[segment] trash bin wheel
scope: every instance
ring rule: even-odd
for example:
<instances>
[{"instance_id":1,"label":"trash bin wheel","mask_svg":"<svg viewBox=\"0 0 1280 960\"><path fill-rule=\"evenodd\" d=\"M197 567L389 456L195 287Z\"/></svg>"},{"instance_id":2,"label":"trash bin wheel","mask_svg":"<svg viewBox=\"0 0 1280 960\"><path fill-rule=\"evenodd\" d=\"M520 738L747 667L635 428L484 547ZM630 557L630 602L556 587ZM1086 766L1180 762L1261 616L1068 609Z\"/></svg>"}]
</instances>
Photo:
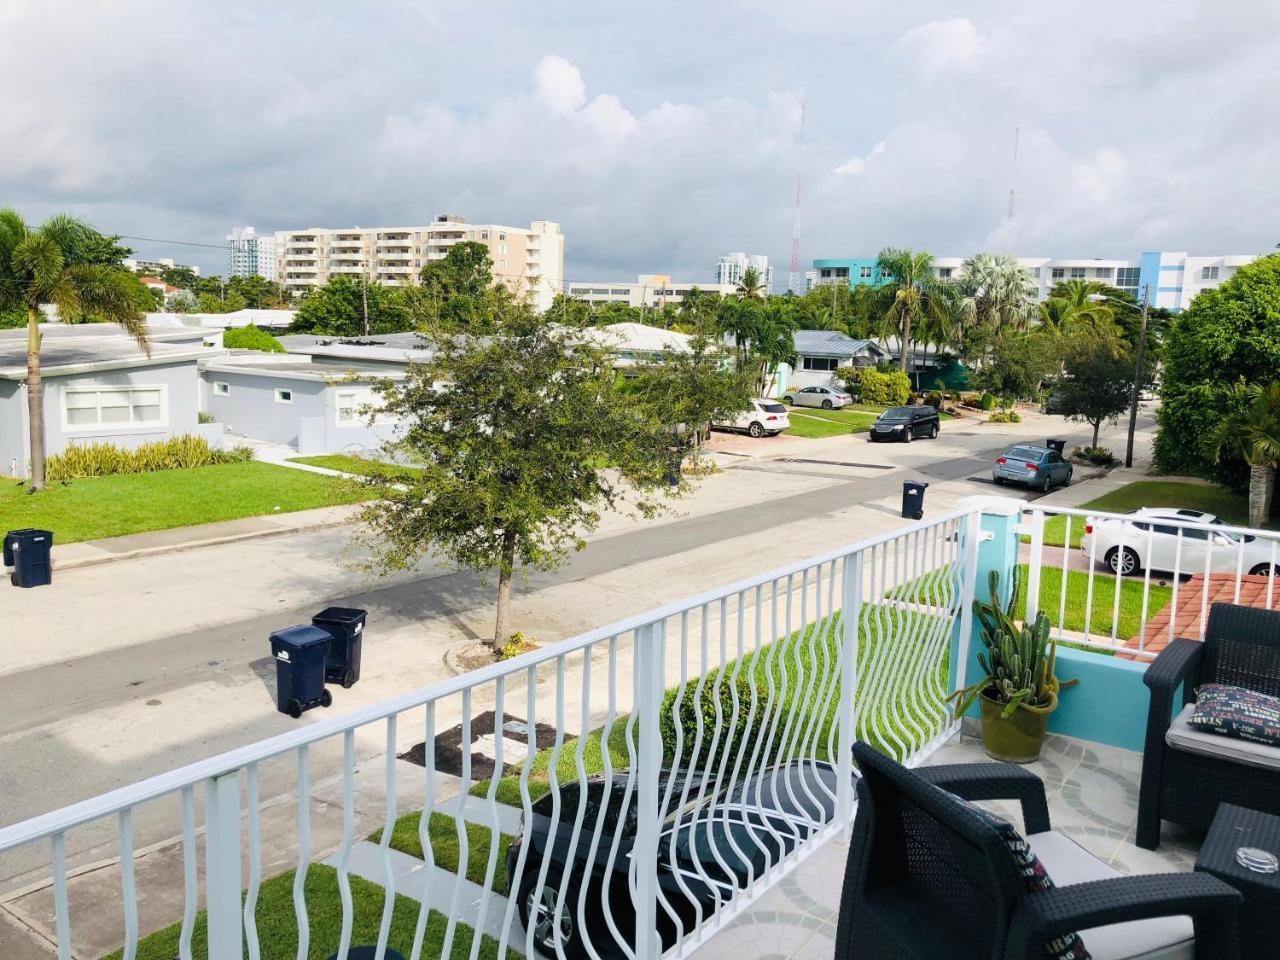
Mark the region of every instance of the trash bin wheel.
<instances>
[{"instance_id":1,"label":"trash bin wheel","mask_svg":"<svg viewBox=\"0 0 1280 960\"><path fill-rule=\"evenodd\" d=\"M922 520L924 515L922 511L917 511L914 515L913 519L918 520L916 521Z\"/></svg>"},{"instance_id":2,"label":"trash bin wheel","mask_svg":"<svg viewBox=\"0 0 1280 960\"><path fill-rule=\"evenodd\" d=\"M344 675L341 682L344 689L350 689L354 684L355 681L354 670L347 670Z\"/></svg>"},{"instance_id":3,"label":"trash bin wheel","mask_svg":"<svg viewBox=\"0 0 1280 960\"><path fill-rule=\"evenodd\" d=\"M287 712L292 718L297 719L302 715L303 710L301 702L295 698L291 698L286 705Z\"/></svg>"},{"instance_id":4,"label":"trash bin wheel","mask_svg":"<svg viewBox=\"0 0 1280 960\"><path fill-rule=\"evenodd\" d=\"M331 706L333 702L333 698L331 692L326 688L322 693L320 699L320 706L327 708Z\"/></svg>"}]
</instances>

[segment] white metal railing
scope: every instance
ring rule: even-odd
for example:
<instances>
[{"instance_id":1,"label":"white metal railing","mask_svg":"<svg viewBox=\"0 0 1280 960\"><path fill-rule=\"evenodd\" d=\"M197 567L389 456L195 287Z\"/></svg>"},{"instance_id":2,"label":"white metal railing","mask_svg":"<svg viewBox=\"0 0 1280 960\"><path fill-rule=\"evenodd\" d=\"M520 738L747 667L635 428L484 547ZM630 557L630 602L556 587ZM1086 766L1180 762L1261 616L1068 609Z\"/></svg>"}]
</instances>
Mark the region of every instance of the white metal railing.
<instances>
[{"instance_id":1,"label":"white metal railing","mask_svg":"<svg viewBox=\"0 0 1280 960\"><path fill-rule=\"evenodd\" d=\"M1068 508L1042 507L1030 502L1023 510L1022 523L1027 618L1045 611L1060 638L1086 647L1123 652L1140 659L1149 660L1177 635L1202 639L1211 603L1216 599L1275 608L1277 601L1277 575L1280 571L1280 533L1169 516L1145 516Z\"/></svg>"},{"instance_id":2,"label":"white metal railing","mask_svg":"<svg viewBox=\"0 0 1280 960\"><path fill-rule=\"evenodd\" d=\"M956 729L944 706L952 639L968 630L961 573L974 567L979 514L966 509L614 623L529 654L214 757L0 830L0 857L35 846L52 889L58 956L70 960L77 943L77 903L68 894L69 860L84 858L107 826L118 860L122 957L131 960L158 919L140 923L135 823L172 821L182 860L183 912L163 919L178 957L238 960L346 952L362 939L411 957L533 955L648 958L688 953L851 821L853 809L852 741L864 738L915 764ZM331 857L313 841L322 793L341 808L342 841ZM356 800L372 788L385 800L380 837L362 843L356 832ZM492 711L492 777L477 768L484 754L471 743ZM371 907L363 881L414 901L410 923L394 895ZM268 875L267 864L296 863L294 877ZM460 743L450 775L441 750ZM281 930L282 898L296 920ZM421 809L416 829L397 818ZM417 768L400 759L416 747ZM203 884L198 840L204 834ZM195 948L207 929L207 953Z\"/></svg>"}]
</instances>

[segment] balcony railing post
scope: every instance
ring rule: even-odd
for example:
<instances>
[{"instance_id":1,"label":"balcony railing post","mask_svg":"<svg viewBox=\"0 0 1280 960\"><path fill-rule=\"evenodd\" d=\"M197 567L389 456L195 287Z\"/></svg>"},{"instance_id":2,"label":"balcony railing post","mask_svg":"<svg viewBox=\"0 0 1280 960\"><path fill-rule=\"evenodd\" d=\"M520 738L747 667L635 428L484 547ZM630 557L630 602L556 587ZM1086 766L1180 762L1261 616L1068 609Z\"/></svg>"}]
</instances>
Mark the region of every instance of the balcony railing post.
<instances>
[{"instance_id":1,"label":"balcony railing post","mask_svg":"<svg viewBox=\"0 0 1280 960\"><path fill-rule=\"evenodd\" d=\"M1043 510L1033 509L1026 516L1026 525L1030 540L1030 549L1026 590L1026 599L1025 622L1034 623L1039 609L1039 598L1041 582L1041 571L1043 556L1045 516ZM1064 578L1063 589L1067 585Z\"/></svg>"},{"instance_id":2,"label":"balcony railing post","mask_svg":"<svg viewBox=\"0 0 1280 960\"><path fill-rule=\"evenodd\" d=\"M959 588L959 607L955 642L949 671L952 691L966 687L972 634L972 611L979 571L978 567L979 547L983 535L982 524L982 512L980 508L974 510L965 518L962 547L963 555Z\"/></svg>"},{"instance_id":3,"label":"balcony railing post","mask_svg":"<svg viewBox=\"0 0 1280 960\"><path fill-rule=\"evenodd\" d=\"M857 657L863 599L864 553L859 551L845 557L843 571L844 578L841 617L843 628L843 647L841 651L838 744L836 761L837 779L837 822L847 824L852 820L854 799L852 750L856 729Z\"/></svg>"},{"instance_id":4,"label":"balcony railing post","mask_svg":"<svg viewBox=\"0 0 1280 960\"><path fill-rule=\"evenodd\" d=\"M638 748L637 771L637 829L631 866L635 870L636 908L635 960L658 960L663 950L657 930L659 805L660 777L663 759L659 713L663 699L663 679L665 632L665 621L660 620L636 629L635 638L636 702Z\"/></svg>"},{"instance_id":5,"label":"balcony railing post","mask_svg":"<svg viewBox=\"0 0 1280 960\"><path fill-rule=\"evenodd\" d=\"M235 771L207 780L205 790L208 952L209 960L240 960L242 954L241 854L239 773Z\"/></svg>"}]
</instances>

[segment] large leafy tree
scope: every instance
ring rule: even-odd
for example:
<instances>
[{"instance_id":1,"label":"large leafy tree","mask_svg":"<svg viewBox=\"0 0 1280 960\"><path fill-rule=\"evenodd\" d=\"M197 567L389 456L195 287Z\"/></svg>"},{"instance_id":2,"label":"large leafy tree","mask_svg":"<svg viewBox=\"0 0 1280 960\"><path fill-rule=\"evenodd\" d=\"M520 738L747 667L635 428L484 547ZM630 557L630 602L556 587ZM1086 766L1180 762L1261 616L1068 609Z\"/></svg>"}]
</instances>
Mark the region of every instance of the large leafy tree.
<instances>
[{"instance_id":1,"label":"large leafy tree","mask_svg":"<svg viewBox=\"0 0 1280 960\"><path fill-rule=\"evenodd\" d=\"M952 308L939 280L934 275L932 254L908 249L884 248L877 256L877 267L880 273L890 279L877 291L879 304L877 330L880 335L897 337L900 348L900 369L908 373L914 343L926 318L938 318L949 313Z\"/></svg>"},{"instance_id":2,"label":"large leafy tree","mask_svg":"<svg viewBox=\"0 0 1280 960\"><path fill-rule=\"evenodd\" d=\"M1249 467L1239 456L1217 456L1210 439L1218 425L1239 404L1233 385L1239 381L1258 384L1271 382L1280 368L1280 255L1270 255L1240 269L1217 289L1203 291L1172 323L1164 343L1155 463L1164 472L1204 475L1245 489Z\"/></svg>"},{"instance_id":3,"label":"large leafy tree","mask_svg":"<svg viewBox=\"0 0 1280 960\"><path fill-rule=\"evenodd\" d=\"M791 305L783 298L775 298L767 303L739 297L729 297L721 301L716 318L716 332L727 337L732 344L735 369L750 376L758 394L765 394L775 377L778 366L783 363L794 363L796 358L794 339L795 322Z\"/></svg>"},{"instance_id":4,"label":"large leafy tree","mask_svg":"<svg viewBox=\"0 0 1280 960\"><path fill-rule=\"evenodd\" d=\"M987 359L972 379L975 386L1008 400L1034 398L1039 392L1044 382L1059 369L1061 350L1060 339L1048 331L1034 331L1027 333L1007 330L996 334L991 338Z\"/></svg>"},{"instance_id":5,"label":"large leafy tree","mask_svg":"<svg viewBox=\"0 0 1280 960\"><path fill-rule=\"evenodd\" d=\"M1129 407L1134 375L1134 364L1122 342L1111 336L1082 333L1068 341L1063 354L1063 374L1057 385L1062 413L1069 419L1088 423L1093 429L1092 447L1097 447L1100 428L1103 422L1114 422Z\"/></svg>"},{"instance_id":6,"label":"large leafy tree","mask_svg":"<svg viewBox=\"0 0 1280 960\"><path fill-rule=\"evenodd\" d=\"M398 460L422 465L419 470L377 479L380 497L361 514L374 570L390 571L408 568L429 553L481 572L497 571L497 604L493 643L505 645L510 635L510 604L513 575L520 569L551 570L586 545L582 535L596 527L604 511L629 507L649 515L662 506L656 495L670 467L672 434L622 396L607 353L579 331L543 321L526 302L512 301L486 324L493 332L483 338L438 332L427 335L433 358L410 366L403 384L383 386L386 411L403 419L404 432L388 451Z\"/></svg>"},{"instance_id":7,"label":"large leafy tree","mask_svg":"<svg viewBox=\"0 0 1280 960\"><path fill-rule=\"evenodd\" d=\"M443 259L429 262L420 270L420 288L412 295L421 310L426 311L426 324L461 331L484 331L493 315L493 300L508 293L505 287L495 288L492 262L485 244L475 241L462 241L452 245Z\"/></svg>"},{"instance_id":8,"label":"large leafy tree","mask_svg":"<svg viewBox=\"0 0 1280 960\"><path fill-rule=\"evenodd\" d=\"M55 305L63 322L112 322L121 325L144 350L150 350L144 316L150 294L119 261L130 252L76 217L55 215L33 230L14 209L0 209L0 310L22 307L27 315L28 340L27 391L30 441L30 482L33 490L45 487L44 391L41 373L41 305Z\"/></svg>"},{"instance_id":9,"label":"large leafy tree","mask_svg":"<svg viewBox=\"0 0 1280 960\"><path fill-rule=\"evenodd\" d=\"M407 331L414 326L401 289L373 284L366 285L363 281L345 276L334 276L322 287L312 292L299 306L291 328L292 332L331 336L358 337L364 333L364 314L367 303L369 333L373 335Z\"/></svg>"},{"instance_id":10,"label":"large leafy tree","mask_svg":"<svg viewBox=\"0 0 1280 960\"><path fill-rule=\"evenodd\" d=\"M1250 527L1261 528L1271 513L1276 468L1280 463L1280 381L1273 381L1264 386L1235 385L1232 394L1232 407L1210 437L1209 444L1216 460L1225 456L1241 459L1249 467L1248 502Z\"/></svg>"}]
</instances>

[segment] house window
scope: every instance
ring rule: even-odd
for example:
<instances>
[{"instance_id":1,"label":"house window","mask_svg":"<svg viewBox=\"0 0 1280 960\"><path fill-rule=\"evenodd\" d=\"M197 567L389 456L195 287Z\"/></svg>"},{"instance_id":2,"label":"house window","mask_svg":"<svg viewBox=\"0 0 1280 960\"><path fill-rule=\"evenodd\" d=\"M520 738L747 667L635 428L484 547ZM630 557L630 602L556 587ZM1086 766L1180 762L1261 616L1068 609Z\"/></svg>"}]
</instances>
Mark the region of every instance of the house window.
<instances>
[{"instance_id":1,"label":"house window","mask_svg":"<svg viewBox=\"0 0 1280 960\"><path fill-rule=\"evenodd\" d=\"M1098 280L1109 281L1112 279L1112 268L1095 268L1095 275Z\"/></svg>"},{"instance_id":2,"label":"house window","mask_svg":"<svg viewBox=\"0 0 1280 960\"><path fill-rule=\"evenodd\" d=\"M872 274L872 268L869 266L862 266L860 269L860 278L867 279L871 278Z\"/></svg>"},{"instance_id":3,"label":"house window","mask_svg":"<svg viewBox=\"0 0 1280 960\"><path fill-rule=\"evenodd\" d=\"M944 279L948 279L952 277L953 272L953 268L949 267L941 267L938 272L939 278Z\"/></svg>"},{"instance_id":4,"label":"house window","mask_svg":"<svg viewBox=\"0 0 1280 960\"><path fill-rule=\"evenodd\" d=\"M357 394L353 392L339 392L336 398L336 418L338 423L351 423L355 421L358 413L358 401Z\"/></svg>"},{"instance_id":5,"label":"house window","mask_svg":"<svg viewBox=\"0 0 1280 960\"><path fill-rule=\"evenodd\" d=\"M506 236L505 232L499 232L498 237L499 241L506 241Z\"/></svg>"},{"instance_id":6,"label":"house window","mask_svg":"<svg viewBox=\"0 0 1280 960\"><path fill-rule=\"evenodd\" d=\"M1085 279L1085 267L1070 267L1070 277L1073 279Z\"/></svg>"},{"instance_id":7,"label":"house window","mask_svg":"<svg viewBox=\"0 0 1280 960\"><path fill-rule=\"evenodd\" d=\"M1053 267L1051 270L1051 279L1056 280L1060 280L1065 278L1065 269L1061 267Z\"/></svg>"},{"instance_id":8,"label":"house window","mask_svg":"<svg viewBox=\"0 0 1280 960\"><path fill-rule=\"evenodd\" d=\"M1122 267L1117 269L1116 285L1123 289L1137 289L1139 282L1140 268L1134 267Z\"/></svg>"},{"instance_id":9,"label":"house window","mask_svg":"<svg viewBox=\"0 0 1280 960\"><path fill-rule=\"evenodd\" d=\"M1215 281L1219 279L1219 266L1205 266L1201 272L1201 281Z\"/></svg>"},{"instance_id":10,"label":"house window","mask_svg":"<svg viewBox=\"0 0 1280 960\"><path fill-rule=\"evenodd\" d=\"M274 394L276 403L291 404L293 401L292 390L284 388L275 388Z\"/></svg>"},{"instance_id":11,"label":"house window","mask_svg":"<svg viewBox=\"0 0 1280 960\"><path fill-rule=\"evenodd\" d=\"M802 364L802 370L816 372L833 372L838 368L839 362L837 358L829 357L818 357L804 356L801 358Z\"/></svg>"},{"instance_id":12,"label":"house window","mask_svg":"<svg viewBox=\"0 0 1280 960\"><path fill-rule=\"evenodd\" d=\"M67 388L64 392L64 423L68 429L87 428L102 425L128 426L133 425L161 425L165 421L163 387L127 387Z\"/></svg>"},{"instance_id":13,"label":"house window","mask_svg":"<svg viewBox=\"0 0 1280 960\"><path fill-rule=\"evenodd\" d=\"M489 231L485 231L481 231L480 236L480 240L489 240Z\"/></svg>"},{"instance_id":14,"label":"house window","mask_svg":"<svg viewBox=\"0 0 1280 960\"><path fill-rule=\"evenodd\" d=\"M225 382L214 382L213 386L215 395L220 396L225 396L229 395L229 384Z\"/></svg>"}]
</instances>

